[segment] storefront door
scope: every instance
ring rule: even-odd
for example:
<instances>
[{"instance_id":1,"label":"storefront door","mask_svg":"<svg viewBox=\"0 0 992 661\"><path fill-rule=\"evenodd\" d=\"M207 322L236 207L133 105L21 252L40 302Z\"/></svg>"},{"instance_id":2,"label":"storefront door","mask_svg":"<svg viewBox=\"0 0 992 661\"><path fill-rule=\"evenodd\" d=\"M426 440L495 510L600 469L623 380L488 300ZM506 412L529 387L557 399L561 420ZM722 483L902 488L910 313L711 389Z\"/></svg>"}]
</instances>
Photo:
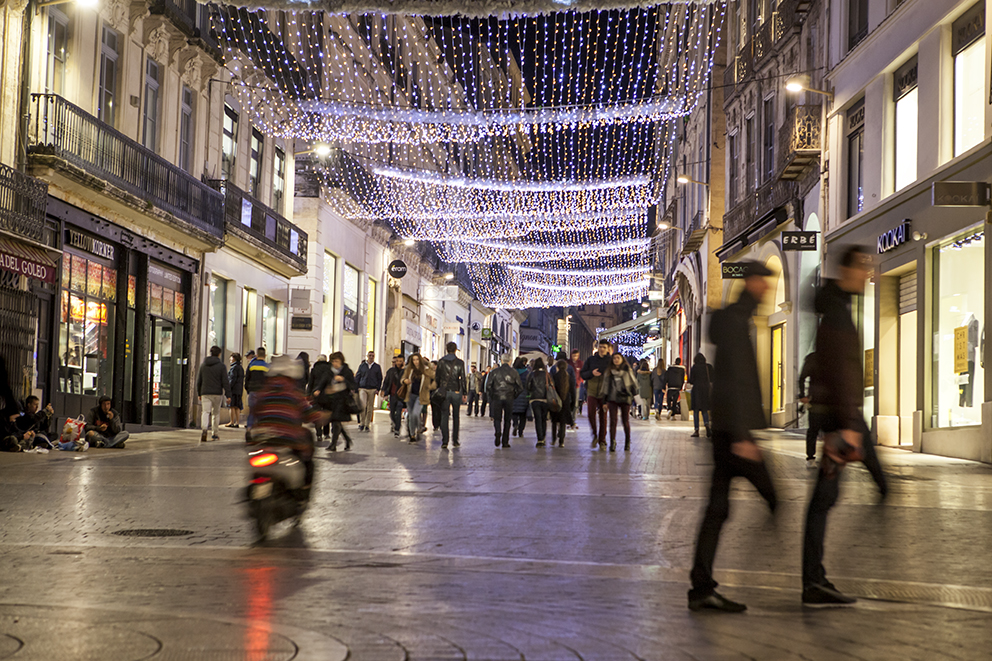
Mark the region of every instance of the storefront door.
<instances>
[{"instance_id":1,"label":"storefront door","mask_svg":"<svg viewBox=\"0 0 992 661\"><path fill-rule=\"evenodd\" d=\"M149 396L150 408L149 418L153 425L166 426L180 426L179 413L182 403L183 365L183 325L159 318L152 318L152 339L149 358L150 370L150 392Z\"/></svg>"}]
</instances>

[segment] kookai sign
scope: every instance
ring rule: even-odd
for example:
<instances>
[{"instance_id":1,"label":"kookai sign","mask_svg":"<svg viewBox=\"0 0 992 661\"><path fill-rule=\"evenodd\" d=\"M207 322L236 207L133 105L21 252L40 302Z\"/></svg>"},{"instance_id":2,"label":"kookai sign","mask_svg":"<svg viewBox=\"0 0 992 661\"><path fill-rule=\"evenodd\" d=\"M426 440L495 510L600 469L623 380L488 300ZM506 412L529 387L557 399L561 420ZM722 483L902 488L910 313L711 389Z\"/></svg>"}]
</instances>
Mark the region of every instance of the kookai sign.
<instances>
[{"instance_id":1,"label":"kookai sign","mask_svg":"<svg viewBox=\"0 0 992 661\"><path fill-rule=\"evenodd\" d=\"M886 232L878 236L877 241L877 253L882 254L892 250L905 243L910 239L910 220L905 220L901 225Z\"/></svg>"}]
</instances>

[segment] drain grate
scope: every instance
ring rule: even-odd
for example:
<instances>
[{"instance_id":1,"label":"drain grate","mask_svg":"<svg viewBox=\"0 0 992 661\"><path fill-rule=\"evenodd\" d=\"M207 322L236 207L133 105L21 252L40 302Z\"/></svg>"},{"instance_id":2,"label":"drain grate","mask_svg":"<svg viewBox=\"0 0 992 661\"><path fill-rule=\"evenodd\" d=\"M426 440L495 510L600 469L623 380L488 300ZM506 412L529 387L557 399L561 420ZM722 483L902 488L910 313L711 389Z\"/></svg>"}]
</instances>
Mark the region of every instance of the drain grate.
<instances>
[{"instance_id":1,"label":"drain grate","mask_svg":"<svg viewBox=\"0 0 992 661\"><path fill-rule=\"evenodd\" d=\"M194 534L193 530L171 529L127 529L113 532L112 534L122 536L145 537L175 537L186 536Z\"/></svg>"}]
</instances>

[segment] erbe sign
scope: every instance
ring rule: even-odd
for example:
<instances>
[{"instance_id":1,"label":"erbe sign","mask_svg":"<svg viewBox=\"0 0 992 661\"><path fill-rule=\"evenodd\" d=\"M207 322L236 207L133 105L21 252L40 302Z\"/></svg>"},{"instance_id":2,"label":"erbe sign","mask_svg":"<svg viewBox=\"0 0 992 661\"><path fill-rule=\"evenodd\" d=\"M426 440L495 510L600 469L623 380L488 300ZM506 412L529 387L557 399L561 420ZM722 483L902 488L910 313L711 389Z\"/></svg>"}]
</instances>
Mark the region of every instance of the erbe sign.
<instances>
[{"instance_id":1,"label":"erbe sign","mask_svg":"<svg viewBox=\"0 0 992 661\"><path fill-rule=\"evenodd\" d=\"M783 251L815 251L817 248L817 231L786 231L782 233L782 247Z\"/></svg>"},{"instance_id":2,"label":"erbe sign","mask_svg":"<svg viewBox=\"0 0 992 661\"><path fill-rule=\"evenodd\" d=\"M877 253L882 254L892 250L905 243L910 239L910 221L906 220L901 225L886 232L878 236L877 241Z\"/></svg>"}]
</instances>

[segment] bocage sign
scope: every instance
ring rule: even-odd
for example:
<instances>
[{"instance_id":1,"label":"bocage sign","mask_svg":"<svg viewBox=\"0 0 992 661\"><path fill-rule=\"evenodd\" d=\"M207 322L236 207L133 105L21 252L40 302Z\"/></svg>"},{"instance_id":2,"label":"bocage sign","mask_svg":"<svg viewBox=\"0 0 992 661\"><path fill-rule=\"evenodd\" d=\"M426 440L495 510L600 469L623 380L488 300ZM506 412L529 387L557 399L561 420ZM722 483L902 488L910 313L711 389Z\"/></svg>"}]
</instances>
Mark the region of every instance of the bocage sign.
<instances>
[{"instance_id":1,"label":"bocage sign","mask_svg":"<svg viewBox=\"0 0 992 661\"><path fill-rule=\"evenodd\" d=\"M397 259L390 263L387 268L387 272L389 276L399 279L404 277L407 273L407 265L401 260Z\"/></svg>"},{"instance_id":2,"label":"bocage sign","mask_svg":"<svg viewBox=\"0 0 992 661\"><path fill-rule=\"evenodd\" d=\"M739 263L721 263L722 273L722 279L741 279L745 277L746 273L746 265Z\"/></svg>"},{"instance_id":3,"label":"bocage sign","mask_svg":"<svg viewBox=\"0 0 992 661\"><path fill-rule=\"evenodd\" d=\"M878 236L877 241L877 254L882 254L890 251L907 242L910 237L910 220L905 220L902 224L885 232Z\"/></svg>"}]
</instances>

